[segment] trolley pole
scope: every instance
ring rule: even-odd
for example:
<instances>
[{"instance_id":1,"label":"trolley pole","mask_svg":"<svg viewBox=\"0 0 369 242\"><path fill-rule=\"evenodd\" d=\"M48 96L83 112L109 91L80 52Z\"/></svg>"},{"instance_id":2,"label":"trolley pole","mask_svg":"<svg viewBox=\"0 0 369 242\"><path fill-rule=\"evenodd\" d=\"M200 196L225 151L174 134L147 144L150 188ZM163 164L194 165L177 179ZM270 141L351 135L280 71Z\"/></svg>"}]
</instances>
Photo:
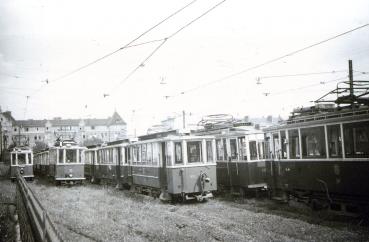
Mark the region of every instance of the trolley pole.
<instances>
[{"instance_id":1,"label":"trolley pole","mask_svg":"<svg viewBox=\"0 0 369 242\"><path fill-rule=\"evenodd\" d=\"M354 103L354 98L353 83L353 75L352 60L349 60L349 80L350 96L351 103L352 107Z\"/></svg>"}]
</instances>

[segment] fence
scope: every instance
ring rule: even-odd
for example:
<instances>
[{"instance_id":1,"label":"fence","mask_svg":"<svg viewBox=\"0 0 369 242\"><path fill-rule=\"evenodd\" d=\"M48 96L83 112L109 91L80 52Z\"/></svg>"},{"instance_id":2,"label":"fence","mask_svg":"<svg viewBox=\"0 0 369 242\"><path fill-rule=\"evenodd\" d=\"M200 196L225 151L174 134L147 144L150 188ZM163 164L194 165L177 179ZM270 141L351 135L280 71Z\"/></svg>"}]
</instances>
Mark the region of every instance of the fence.
<instances>
[{"instance_id":1,"label":"fence","mask_svg":"<svg viewBox=\"0 0 369 242\"><path fill-rule=\"evenodd\" d=\"M31 190L28 186L24 178L18 173L17 176L17 180L16 203L20 228L21 238L23 242L44 241L54 241L58 242L63 240L59 232L54 225L49 217L47 213Z\"/></svg>"}]
</instances>

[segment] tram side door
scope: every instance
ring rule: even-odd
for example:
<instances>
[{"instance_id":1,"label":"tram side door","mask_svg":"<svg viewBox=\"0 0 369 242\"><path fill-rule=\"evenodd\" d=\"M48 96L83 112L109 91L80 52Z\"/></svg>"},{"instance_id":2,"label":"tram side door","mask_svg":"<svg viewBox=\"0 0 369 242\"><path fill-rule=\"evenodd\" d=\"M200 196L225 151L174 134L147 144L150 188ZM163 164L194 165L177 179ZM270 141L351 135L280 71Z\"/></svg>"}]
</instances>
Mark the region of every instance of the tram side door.
<instances>
[{"instance_id":1,"label":"tram side door","mask_svg":"<svg viewBox=\"0 0 369 242\"><path fill-rule=\"evenodd\" d=\"M166 146L166 142L162 142L160 143L161 147L161 152L162 162L160 168L159 174L160 176L160 180L161 188L167 189L167 175L166 168L167 158L166 154L167 154Z\"/></svg>"}]
</instances>

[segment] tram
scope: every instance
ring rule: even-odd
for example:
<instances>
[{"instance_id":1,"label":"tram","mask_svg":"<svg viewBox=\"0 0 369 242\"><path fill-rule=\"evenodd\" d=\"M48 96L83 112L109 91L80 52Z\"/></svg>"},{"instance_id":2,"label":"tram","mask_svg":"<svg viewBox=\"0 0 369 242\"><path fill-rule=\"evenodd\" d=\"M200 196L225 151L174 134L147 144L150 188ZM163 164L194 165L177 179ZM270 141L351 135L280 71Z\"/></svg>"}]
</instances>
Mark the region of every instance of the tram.
<instances>
[{"instance_id":1,"label":"tram","mask_svg":"<svg viewBox=\"0 0 369 242\"><path fill-rule=\"evenodd\" d=\"M12 148L14 149L10 152L10 158L11 162L10 169L10 177L13 182L16 178L17 172L18 172L27 180L31 180L31 182L34 178L33 167L33 156L32 149L26 146L19 146L19 147Z\"/></svg>"},{"instance_id":2,"label":"tram","mask_svg":"<svg viewBox=\"0 0 369 242\"><path fill-rule=\"evenodd\" d=\"M39 173L43 173L57 185L64 184L82 184L85 179L84 172L84 152L86 148L79 146L72 140L66 140L62 141L57 141L54 146L44 151L39 152L35 154L35 158L37 161L37 167L40 167Z\"/></svg>"},{"instance_id":3,"label":"tram","mask_svg":"<svg viewBox=\"0 0 369 242\"><path fill-rule=\"evenodd\" d=\"M225 122L220 122L214 123L210 122L213 118L208 119L205 116L199 124L204 128L192 132L197 135L214 135L216 144L217 183L220 191L229 190L233 193L238 193L243 197L249 192L267 191L270 183L271 165L271 155L269 146L269 142L265 140L263 131L256 125L250 122L232 120Z\"/></svg>"},{"instance_id":4,"label":"tram","mask_svg":"<svg viewBox=\"0 0 369 242\"><path fill-rule=\"evenodd\" d=\"M283 123L265 130L266 134L269 139L274 158L273 163L274 177L273 190L282 192L288 198L292 197L308 203L315 208L327 207L333 210L356 213L364 210L369 211L369 105L369 81L351 81L345 82L329 93L316 101L317 105L307 108L295 109L290 118ZM326 100L332 94L337 97L332 100ZM349 84L349 88L341 86Z\"/></svg>"}]
</instances>

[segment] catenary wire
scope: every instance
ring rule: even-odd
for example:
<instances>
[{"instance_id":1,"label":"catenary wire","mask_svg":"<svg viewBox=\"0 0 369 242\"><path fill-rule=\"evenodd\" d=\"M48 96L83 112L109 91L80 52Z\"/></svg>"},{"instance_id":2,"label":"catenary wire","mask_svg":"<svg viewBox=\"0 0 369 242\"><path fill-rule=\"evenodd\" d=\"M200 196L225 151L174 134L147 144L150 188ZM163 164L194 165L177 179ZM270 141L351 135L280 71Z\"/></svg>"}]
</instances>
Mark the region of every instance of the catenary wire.
<instances>
[{"instance_id":1,"label":"catenary wire","mask_svg":"<svg viewBox=\"0 0 369 242\"><path fill-rule=\"evenodd\" d=\"M181 95L200 89L219 82L226 80L245 73L247 72L261 67L275 62L285 58L296 54L304 51L327 42L340 37L347 34L351 33L355 31L369 26L369 24L365 24L358 27L349 30L321 41L315 43L299 49L288 53L283 55L253 66L249 67L237 72L233 73L212 81L202 84L192 88L186 90L172 96L170 97L175 97Z\"/></svg>"}]
</instances>

